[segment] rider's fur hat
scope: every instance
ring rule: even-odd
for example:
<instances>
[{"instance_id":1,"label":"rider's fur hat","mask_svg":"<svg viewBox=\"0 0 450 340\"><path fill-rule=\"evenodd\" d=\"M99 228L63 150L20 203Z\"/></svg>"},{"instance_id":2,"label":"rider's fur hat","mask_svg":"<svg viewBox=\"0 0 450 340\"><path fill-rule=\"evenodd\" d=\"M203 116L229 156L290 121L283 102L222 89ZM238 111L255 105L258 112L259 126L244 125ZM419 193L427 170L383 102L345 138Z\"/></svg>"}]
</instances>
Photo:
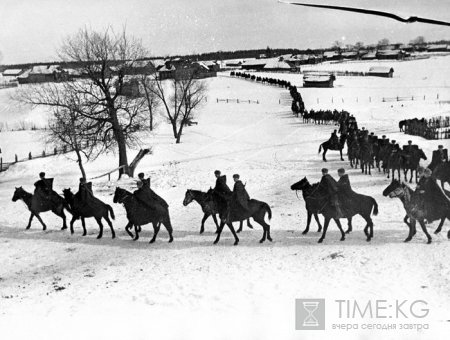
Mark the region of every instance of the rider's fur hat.
<instances>
[{"instance_id":1,"label":"rider's fur hat","mask_svg":"<svg viewBox=\"0 0 450 340\"><path fill-rule=\"evenodd\" d=\"M138 174L139 179L140 178L144 178L144 176L145 176L143 172L142 172Z\"/></svg>"},{"instance_id":2,"label":"rider's fur hat","mask_svg":"<svg viewBox=\"0 0 450 340\"><path fill-rule=\"evenodd\" d=\"M412 141L410 140L408 140L408 144L412 144Z\"/></svg>"},{"instance_id":3,"label":"rider's fur hat","mask_svg":"<svg viewBox=\"0 0 450 340\"><path fill-rule=\"evenodd\" d=\"M45 173L45 172L40 172L39 175L39 177L43 178L43 176L44 178L46 174Z\"/></svg>"},{"instance_id":4,"label":"rider's fur hat","mask_svg":"<svg viewBox=\"0 0 450 340\"><path fill-rule=\"evenodd\" d=\"M239 174L233 174L233 178L239 179L240 178Z\"/></svg>"},{"instance_id":5,"label":"rider's fur hat","mask_svg":"<svg viewBox=\"0 0 450 340\"><path fill-rule=\"evenodd\" d=\"M322 174L328 174L328 169L326 168L322 168L321 170Z\"/></svg>"},{"instance_id":6,"label":"rider's fur hat","mask_svg":"<svg viewBox=\"0 0 450 340\"><path fill-rule=\"evenodd\" d=\"M221 175L221 171L219 170L215 170L214 173L216 175Z\"/></svg>"},{"instance_id":7,"label":"rider's fur hat","mask_svg":"<svg viewBox=\"0 0 450 340\"><path fill-rule=\"evenodd\" d=\"M441 149L443 148L443 145L438 145L438 148Z\"/></svg>"},{"instance_id":8,"label":"rider's fur hat","mask_svg":"<svg viewBox=\"0 0 450 340\"><path fill-rule=\"evenodd\" d=\"M343 175L345 173L345 169L344 168L340 168L337 170L338 174L342 173Z\"/></svg>"}]
</instances>

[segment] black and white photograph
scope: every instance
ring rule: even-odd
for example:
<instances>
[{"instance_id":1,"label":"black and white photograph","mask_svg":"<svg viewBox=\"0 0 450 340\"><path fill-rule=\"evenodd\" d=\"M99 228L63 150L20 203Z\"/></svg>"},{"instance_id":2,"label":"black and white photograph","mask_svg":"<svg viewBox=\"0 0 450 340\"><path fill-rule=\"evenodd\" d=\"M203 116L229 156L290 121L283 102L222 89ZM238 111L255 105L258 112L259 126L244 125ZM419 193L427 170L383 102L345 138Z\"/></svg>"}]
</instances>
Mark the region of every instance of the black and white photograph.
<instances>
[{"instance_id":1,"label":"black and white photograph","mask_svg":"<svg viewBox=\"0 0 450 340\"><path fill-rule=\"evenodd\" d=\"M443 0L188 0L0 0L0 338L7 340L147 340L224 340L377 339L437 340L450 338L450 53L450 2Z\"/></svg>"}]
</instances>

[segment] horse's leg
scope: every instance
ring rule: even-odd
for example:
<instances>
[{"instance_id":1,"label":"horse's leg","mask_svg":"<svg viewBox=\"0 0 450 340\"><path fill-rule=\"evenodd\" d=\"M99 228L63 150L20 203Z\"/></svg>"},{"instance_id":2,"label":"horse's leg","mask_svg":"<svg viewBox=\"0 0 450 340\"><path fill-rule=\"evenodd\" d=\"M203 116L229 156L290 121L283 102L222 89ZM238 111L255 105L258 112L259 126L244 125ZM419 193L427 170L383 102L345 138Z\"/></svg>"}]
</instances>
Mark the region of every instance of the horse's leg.
<instances>
[{"instance_id":1,"label":"horse's leg","mask_svg":"<svg viewBox=\"0 0 450 340\"><path fill-rule=\"evenodd\" d=\"M341 162L342 161L344 161L342 153L342 148L340 148L339 152L340 151Z\"/></svg>"},{"instance_id":2,"label":"horse's leg","mask_svg":"<svg viewBox=\"0 0 450 340\"><path fill-rule=\"evenodd\" d=\"M162 223L166 229L169 235L169 243L173 242L173 228L171 224L170 217L168 214L167 215L163 222ZM161 222L159 225L160 226Z\"/></svg>"},{"instance_id":3,"label":"horse's leg","mask_svg":"<svg viewBox=\"0 0 450 340\"><path fill-rule=\"evenodd\" d=\"M367 242L371 241L371 239L373 236L373 222L370 216L370 215L366 217L364 215L363 217L367 223L365 229L364 227L364 232L367 238Z\"/></svg>"},{"instance_id":4,"label":"horse's leg","mask_svg":"<svg viewBox=\"0 0 450 340\"><path fill-rule=\"evenodd\" d=\"M218 232L219 226L217 219L216 214L212 214L212 216L216 226L216 233Z\"/></svg>"},{"instance_id":5,"label":"horse's leg","mask_svg":"<svg viewBox=\"0 0 450 340\"><path fill-rule=\"evenodd\" d=\"M214 244L217 244L218 243L220 239L221 233L225 224L225 223L222 219L221 222L219 226L216 238L214 242Z\"/></svg>"},{"instance_id":6,"label":"horse's leg","mask_svg":"<svg viewBox=\"0 0 450 340\"><path fill-rule=\"evenodd\" d=\"M435 231L434 234L437 234L441 232L443 224L444 224L446 217L443 217L440 222L438 227Z\"/></svg>"},{"instance_id":7,"label":"horse's leg","mask_svg":"<svg viewBox=\"0 0 450 340\"><path fill-rule=\"evenodd\" d=\"M235 232L240 233L242 231L243 225L243 220L241 220L240 223L240 225L237 231Z\"/></svg>"},{"instance_id":8,"label":"horse's leg","mask_svg":"<svg viewBox=\"0 0 450 340\"><path fill-rule=\"evenodd\" d=\"M422 229L422 230L425 234L427 238L427 244L430 244L432 241L432 239L427 230L425 224L423 220L419 220L419 223Z\"/></svg>"},{"instance_id":9,"label":"horse's leg","mask_svg":"<svg viewBox=\"0 0 450 340\"><path fill-rule=\"evenodd\" d=\"M154 232L153 236L149 243L154 243L159 232L160 228L160 227L159 223L155 222L152 222L153 226Z\"/></svg>"},{"instance_id":10,"label":"horse's leg","mask_svg":"<svg viewBox=\"0 0 450 340\"><path fill-rule=\"evenodd\" d=\"M63 205L62 207L61 205L61 210L57 213L55 213L63 219L63 225L61 229L62 230L63 230L67 229L66 218L64 211Z\"/></svg>"},{"instance_id":11,"label":"horse's leg","mask_svg":"<svg viewBox=\"0 0 450 340\"><path fill-rule=\"evenodd\" d=\"M98 239L102 238L103 232L103 225L101 221L101 218L95 217L96 220L99 226L100 230L98 235L97 238Z\"/></svg>"},{"instance_id":12,"label":"horse's leg","mask_svg":"<svg viewBox=\"0 0 450 340\"><path fill-rule=\"evenodd\" d=\"M134 225L130 222L129 221L125 228L125 230L130 237L132 238L134 237L130 230L132 226Z\"/></svg>"},{"instance_id":13,"label":"horse's leg","mask_svg":"<svg viewBox=\"0 0 450 340\"><path fill-rule=\"evenodd\" d=\"M83 218L81 218L83 230L83 232L82 236L86 236L87 233L85 219Z\"/></svg>"},{"instance_id":14,"label":"horse's leg","mask_svg":"<svg viewBox=\"0 0 450 340\"><path fill-rule=\"evenodd\" d=\"M110 219L109 220L108 211L106 211L106 215L105 213L104 217L108 224L110 228L112 236L112 239L116 238L115 237L115 229L114 231L113 225Z\"/></svg>"},{"instance_id":15,"label":"horse's leg","mask_svg":"<svg viewBox=\"0 0 450 340\"><path fill-rule=\"evenodd\" d=\"M72 216L72 218L70 222L70 233L73 234L74 234L74 226L73 228L74 223L76 220L75 216Z\"/></svg>"},{"instance_id":16,"label":"horse's leg","mask_svg":"<svg viewBox=\"0 0 450 340\"><path fill-rule=\"evenodd\" d=\"M408 226L409 226L409 233L408 237L404 240L404 242L408 242L411 241L412 237L416 234L416 220L412 218L410 218L410 222Z\"/></svg>"},{"instance_id":17,"label":"horse's leg","mask_svg":"<svg viewBox=\"0 0 450 340\"><path fill-rule=\"evenodd\" d=\"M330 218L329 217L325 217L325 221L324 223L322 235L318 242L318 243L322 243L325 238L327 230L330 220Z\"/></svg>"},{"instance_id":18,"label":"horse's leg","mask_svg":"<svg viewBox=\"0 0 450 340\"><path fill-rule=\"evenodd\" d=\"M308 233L309 231L310 224L311 220L312 214L308 209L307 212L307 225L305 229L302 233L304 235Z\"/></svg>"},{"instance_id":19,"label":"horse's leg","mask_svg":"<svg viewBox=\"0 0 450 340\"><path fill-rule=\"evenodd\" d=\"M328 149L324 147L323 150L323 161L327 162L325 161L327 161L326 158L326 153Z\"/></svg>"},{"instance_id":20,"label":"horse's leg","mask_svg":"<svg viewBox=\"0 0 450 340\"><path fill-rule=\"evenodd\" d=\"M248 218L247 221L247 227L251 229L253 229L253 227L251 223L250 222L250 218Z\"/></svg>"},{"instance_id":21,"label":"horse's leg","mask_svg":"<svg viewBox=\"0 0 450 340\"><path fill-rule=\"evenodd\" d=\"M341 237L340 241L344 241L345 239L345 234L343 230L342 226L339 219L337 218L334 219L334 220L338 227L341 233Z\"/></svg>"},{"instance_id":22,"label":"horse's leg","mask_svg":"<svg viewBox=\"0 0 450 340\"><path fill-rule=\"evenodd\" d=\"M318 225L318 231L316 232L321 232L322 230L322 226L321 224L317 213L314 213L314 217L316 221L316 222Z\"/></svg>"},{"instance_id":23,"label":"horse's leg","mask_svg":"<svg viewBox=\"0 0 450 340\"><path fill-rule=\"evenodd\" d=\"M352 232L352 217L348 217L348 228L345 233L348 234L351 232Z\"/></svg>"},{"instance_id":24,"label":"horse's leg","mask_svg":"<svg viewBox=\"0 0 450 340\"><path fill-rule=\"evenodd\" d=\"M135 235L133 239L135 241L137 241L139 238L139 232L142 230L140 225L138 225L134 224L135 231Z\"/></svg>"},{"instance_id":25,"label":"horse's leg","mask_svg":"<svg viewBox=\"0 0 450 340\"><path fill-rule=\"evenodd\" d=\"M26 230L30 229L31 225L34 215L34 213L31 213L29 219L28 226L27 224Z\"/></svg>"},{"instance_id":26,"label":"horse's leg","mask_svg":"<svg viewBox=\"0 0 450 340\"><path fill-rule=\"evenodd\" d=\"M202 219L201 224L200 233L201 235L204 231L204 225L206 221L209 216L209 214L205 213Z\"/></svg>"},{"instance_id":27,"label":"horse's leg","mask_svg":"<svg viewBox=\"0 0 450 340\"><path fill-rule=\"evenodd\" d=\"M231 222L230 222L226 224L228 225L228 226L233 235L235 240L234 245L238 245L239 241L239 239L237 235Z\"/></svg>"},{"instance_id":28,"label":"horse's leg","mask_svg":"<svg viewBox=\"0 0 450 340\"><path fill-rule=\"evenodd\" d=\"M42 225L43 226L43 230L44 232L47 228L45 224L41 218L39 214L35 214L36 217Z\"/></svg>"}]
</instances>

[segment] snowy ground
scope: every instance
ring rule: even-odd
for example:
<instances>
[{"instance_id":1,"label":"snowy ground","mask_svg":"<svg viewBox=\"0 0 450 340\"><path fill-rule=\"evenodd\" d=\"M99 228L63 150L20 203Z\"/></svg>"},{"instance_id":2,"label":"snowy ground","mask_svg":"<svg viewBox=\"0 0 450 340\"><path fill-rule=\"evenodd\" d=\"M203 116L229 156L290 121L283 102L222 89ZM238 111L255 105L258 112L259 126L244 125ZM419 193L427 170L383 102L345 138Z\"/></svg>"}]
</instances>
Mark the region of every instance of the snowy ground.
<instances>
[{"instance_id":1,"label":"snowy ground","mask_svg":"<svg viewBox=\"0 0 450 340\"><path fill-rule=\"evenodd\" d=\"M96 240L97 228L94 221L88 221L88 236L82 238L80 223L76 224L76 235L60 231L60 220L47 213L42 215L50 229L44 233L35 220L31 230L24 231L29 216L23 204L11 202L14 187L21 185L30 192L40 170L55 178L56 189L75 188L79 174L76 165L66 156L35 160L16 165L0 175L0 200L2 208L0 219L1 268L0 273L0 328L11 338L51 339L55 338L146 339L150 337L174 339L236 339L376 338L447 338L449 327L450 244L445 235L449 225L427 246L420 230L410 244L402 243L408 232L402 221L404 211L400 201L382 197L381 192L390 182L382 175L365 176L354 170L348 170L354 190L372 196L378 201L380 214L374 218L374 240L367 244L362 232L363 222L358 216L354 220L354 232L340 243L338 230L332 223L324 244L319 244L314 221L309 235L301 235L306 220L304 204L288 187L305 176L312 182L318 181L323 164L317 152L320 143L328 138L334 127L306 125L291 115L289 106L279 104L279 99L286 97L286 90L222 76L209 81L209 98L196 119L200 124L188 128L180 145L174 144L167 125L161 123L155 135L144 137L143 146L153 146L155 154L144 159L138 168L152 177L152 187L169 202L175 240L173 244L167 244L167 233L163 229L155 245L148 245L152 229L147 225L138 242L131 241L124 231L126 219L123 207L113 204L111 195L116 185L101 178L94 181L94 189L98 197L113 206L117 217L114 223L118 238L112 241L107 229L102 240ZM395 103L349 101L333 106L315 98L361 97L394 95L403 91L448 94L449 57L394 64L398 78L386 79L350 77L336 81L341 85L333 89L301 89L307 107L334 107L347 109L368 129L403 142L409 139L422 146L429 157L439 142L399 134L397 124L399 119L419 115L432 116L449 111L449 105L435 100ZM419 333L415 331L396 332L351 331L301 332L294 329L294 303L296 298L325 298L330 306L335 299L384 300L421 299L428 303L430 330ZM205 235L198 235L202 214L198 205L183 207L182 202L187 188L206 190L214 184L213 172L219 168L229 176L239 173L252 197L269 203L273 211L272 228L273 243L258 244L263 231L255 224L255 230L244 229L239 246L233 247L231 234L226 229L219 245L213 246L213 222L208 220ZM89 177L94 177L114 168L117 161L111 153L86 166ZM340 162L337 154L330 151L326 165L334 176L339 167L349 168L347 162ZM217 103L215 98L234 98L259 100L260 104ZM21 152L30 146L18 143L26 138L18 134L8 136ZM333 310L327 310L327 323L341 323ZM22 118L42 122L42 115L29 111ZM30 133L28 137L37 148L41 143ZM293 80L301 82L300 75L275 75L279 77L299 77ZM11 105L2 93L3 108ZM423 74L429 74L430 80L419 82ZM131 186L132 181L125 180L120 185Z\"/></svg>"}]
</instances>

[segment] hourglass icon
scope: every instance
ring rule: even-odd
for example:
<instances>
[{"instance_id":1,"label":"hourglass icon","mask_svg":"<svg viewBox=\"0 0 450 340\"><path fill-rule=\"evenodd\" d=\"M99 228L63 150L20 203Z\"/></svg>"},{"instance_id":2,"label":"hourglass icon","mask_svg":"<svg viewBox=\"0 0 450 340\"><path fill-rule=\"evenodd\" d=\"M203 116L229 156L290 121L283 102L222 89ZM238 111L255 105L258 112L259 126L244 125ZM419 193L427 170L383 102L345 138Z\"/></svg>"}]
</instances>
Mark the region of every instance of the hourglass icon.
<instances>
[{"instance_id":1,"label":"hourglass icon","mask_svg":"<svg viewBox=\"0 0 450 340\"><path fill-rule=\"evenodd\" d=\"M303 307L307 312L308 314L306 318L304 319L303 324L304 327L318 327L319 323L315 316L313 315L314 313L318 308L319 302L315 301L303 301Z\"/></svg>"}]
</instances>

